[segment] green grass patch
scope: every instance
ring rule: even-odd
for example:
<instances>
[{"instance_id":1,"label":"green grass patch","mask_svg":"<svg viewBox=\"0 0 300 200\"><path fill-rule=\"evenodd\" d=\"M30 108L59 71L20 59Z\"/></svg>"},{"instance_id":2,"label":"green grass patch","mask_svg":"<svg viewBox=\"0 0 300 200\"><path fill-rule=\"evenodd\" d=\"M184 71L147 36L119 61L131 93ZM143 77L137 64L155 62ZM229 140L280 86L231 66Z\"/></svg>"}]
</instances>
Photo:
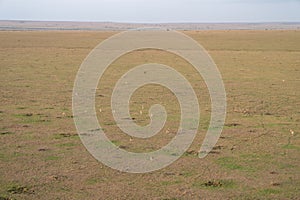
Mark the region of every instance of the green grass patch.
<instances>
[{"instance_id":1,"label":"green grass patch","mask_svg":"<svg viewBox=\"0 0 300 200\"><path fill-rule=\"evenodd\" d=\"M282 192L280 190L276 189L266 188L268 189L263 189L258 192L260 195L266 196L275 194L279 194Z\"/></svg>"},{"instance_id":2,"label":"green grass patch","mask_svg":"<svg viewBox=\"0 0 300 200\"><path fill-rule=\"evenodd\" d=\"M267 165L265 165L271 163L273 156L269 154L241 154L238 158L234 157L226 157L220 158L217 160L217 164L218 164L222 167L231 170L238 170L246 172L255 172L259 170L264 169Z\"/></svg>"},{"instance_id":3,"label":"green grass patch","mask_svg":"<svg viewBox=\"0 0 300 200\"><path fill-rule=\"evenodd\" d=\"M0 161L7 162L12 160L17 157L23 156L25 154L18 152L12 152L14 153L9 153L3 154L5 153L0 153Z\"/></svg>"},{"instance_id":4,"label":"green grass patch","mask_svg":"<svg viewBox=\"0 0 300 200\"><path fill-rule=\"evenodd\" d=\"M295 165L288 164L286 163L280 163L279 165L279 169L288 169L295 168Z\"/></svg>"},{"instance_id":5,"label":"green grass patch","mask_svg":"<svg viewBox=\"0 0 300 200\"><path fill-rule=\"evenodd\" d=\"M111 141L114 145L119 146L121 145L121 142L116 140L113 140Z\"/></svg>"},{"instance_id":6,"label":"green grass patch","mask_svg":"<svg viewBox=\"0 0 300 200\"><path fill-rule=\"evenodd\" d=\"M55 161L60 159L62 157L56 156L49 156L44 159L47 161Z\"/></svg>"},{"instance_id":7,"label":"green grass patch","mask_svg":"<svg viewBox=\"0 0 300 200\"><path fill-rule=\"evenodd\" d=\"M227 168L225 169L236 170L242 170L246 169L241 165L237 163L239 162L235 159L237 158L232 157L222 157L224 158L219 158L217 161L218 164L222 167Z\"/></svg>"},{"instance_id":8,"label":"green grass patch","mask_svg":"<svg viewBox=\"0 0 300 200\"><path fill-rule=\"evenodd\" d=\"M105 122L104 125L107 126L115 126L117 124L114 122Z\"/></svg>"},{"instance_id":9,"label":"green grass patch","mask_svg":"<svg viewBox=\"0 0 300 200\"><path fill-rule=\"evenodd\" d=\"M294 150L298 150L299 152L300 148L300 147L292 144L287 144L282 147L283 149Z\"/></svg>"},{"instance_id":10,"label":"green grass patch","mask_svg":"<svg viewBox=\"0 0 300 200\"><path fill-rule=\"evenodd\" d=\"M6 154L0 153L0 161L6 162L10 160L8 155Z\"/></svg>"},{"instance_id":11,"label":"green grass patch","mask_svg":"<svg viewBox=\"0 0 300 200\"><path fill-rule=\"evenodd\" d=\"M86 184L90 185L94 185L100 183L104 181L102 178L92 177L94 178L90 178L86 180Z\"/></svg>"},{"instance_id":12,"label":"green grass patch","mask_svg":"<svg viewBox=\"0 0 300 200\"><path fill-rule=\"evenodd\" d=\"M14 152L13 155L13 157L19 157L25 155L22 153L18 152Z\"/></svg>"},{"instance_id":13,"label":"green grass patch","mask_svg":"<svg viewBox=\"0 0 300 200\"><path fill-rule=\"evenodd\" d=\"M15 114L14 117L19 119L24 123L30 123L28 124L35 123L41 123L50 122L50 120L46 119L44 119L40 116L42 115L34 115L30 113L26 113L28 114Z\"/></svg>"},{"instance_id":14,"label":"green grass patch","mask_svg":"<svg viewBox=\"0 0 300 200\"><path fill-rule=\"evenodd\" d=\"M271 154L258 154L252 153L254 154L241 154L240 156L243 160L248 161L252 161L263 160L266 159L264 160L269 160L273 157L272 156Z\"/></svg>"}]
</instances>

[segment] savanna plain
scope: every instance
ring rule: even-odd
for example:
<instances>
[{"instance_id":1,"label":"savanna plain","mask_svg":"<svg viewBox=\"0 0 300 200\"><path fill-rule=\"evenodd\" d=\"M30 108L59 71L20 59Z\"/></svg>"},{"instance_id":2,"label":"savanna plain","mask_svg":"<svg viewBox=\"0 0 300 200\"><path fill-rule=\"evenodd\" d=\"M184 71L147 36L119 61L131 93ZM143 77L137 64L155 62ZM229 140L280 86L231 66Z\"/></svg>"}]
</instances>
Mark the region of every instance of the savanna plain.
<instances>
[{"instance_id":1,"label":"savanna plain","mask_svg":"<svg viewBox=\"0 0 300 200\"><path fill-rule=\"evenodd\" d=\"M199 159L197 155L208 127L211 113L210 98L206 85L202 78L188 62L176 55L159 50L151 49L138 50L124 55L112 63L100 80L96 93L95 106L99 123L110 140L120 148L134 152L148 152L157 150L168 143L176 134L180 120L180 106L173 93L160 85L147 85L140 88L130 98L130 114L136 123L143 126L151 122L148 113L150 106L158 103L165 106L168 115L166 124L158 134L148 139L131 138L120 130L114 120L110 104L112 91L118 79L129 70L138 65L146 63L161 63L172 67L182 74L191 83L198 98L201 112L199 127L197 135L189 150L179 159L168 167L154 172L142 174L130 174L111 169L95 159L85 148L76 131L72 111L72 94L75 77L81 64L90 51L102 41L117 33L100 31L0 31L0 196L0 200L21 199L186 199L300 199L300 193L300 39L300 31L292 30L230 30L225 31L182 31L203 46L214 60L222 75L227 95L227 113L225 125L221 136L217 144L207 157Z\"/></svg>"}]
</instances>

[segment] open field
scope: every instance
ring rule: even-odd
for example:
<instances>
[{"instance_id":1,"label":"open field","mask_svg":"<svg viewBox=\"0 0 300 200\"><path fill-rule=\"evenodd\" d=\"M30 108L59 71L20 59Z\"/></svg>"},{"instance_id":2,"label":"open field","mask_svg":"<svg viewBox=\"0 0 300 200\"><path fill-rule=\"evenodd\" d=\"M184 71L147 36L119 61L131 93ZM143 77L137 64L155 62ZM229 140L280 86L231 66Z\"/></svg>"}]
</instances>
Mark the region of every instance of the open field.
<instances>
[{"instance_id":1,"label":"open field","mask_svg":"<svg viewBox=\"0 0 300 200\"><path fill-rule=\"evenodd\" d=\"M162 23L158 24L144 23L127 23L105 22L80 22L64 21L42 21L10 20L0 20L0 30L91 30L114 31L123 30L134 29L142 27L147 27L168 28L174 30L267 30L300 30L300 22L288 22L250 23Z\"/></svg>"},{"instance_id":2,"label":"open field","mask_svg":"<svg viewBox=\"0 0 300 200\"><path fill-rule=\"evenodd\" d=\"M110 107L110 96L116 80L130 68L146 62L158 62L174 67L186 77L194 88L198 97L201 111L200 127L196 138L189 150L176 162L164 169L146 174L127 174L108 168L93 158L84 147L77 134L72 115L72 90L76 74L83 60L96 45L116 32L66 31L0 31L0 190L0 199L154 199L299 199L300 195L300 63L300 31L292 30L262 31L190 31L184 32L203 45L208 51L216 63L222 75L226 89L228 106L226 123L222 135L214 149L205 159L199 159L196 153L199 149L206 131L210 116L210 101L206 86L201 78L189 64L174 55L156 50L137 51L126 55L114 62L100 81L97 92L96 105L99 121L109 138L117 145L129 151L140 152L154 151L164 145L175 135L179 120L179 105L174 96L164 88L154 85L144 86L133 95L130 103L132 116L138 124L145 125L149 122L147 111L152 104L159 103L165 105L168 112L168 121L160 133L149 140L131 139L120 131L114 122Z\"/></svg>"}]
</instances>

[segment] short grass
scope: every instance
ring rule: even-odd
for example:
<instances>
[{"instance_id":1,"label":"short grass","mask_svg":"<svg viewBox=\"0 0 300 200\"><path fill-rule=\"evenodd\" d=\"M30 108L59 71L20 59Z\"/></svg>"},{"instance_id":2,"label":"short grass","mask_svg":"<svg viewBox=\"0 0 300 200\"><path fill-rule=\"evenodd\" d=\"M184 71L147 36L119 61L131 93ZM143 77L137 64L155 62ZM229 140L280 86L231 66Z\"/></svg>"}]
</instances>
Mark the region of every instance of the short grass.
<instances>
[{"instance_id":1,"label":"short grass","mask_svg":"<svg viewBox=\"0 0 300 200\"><path fill-rule=\"evenodd\" d=\"M116 80L134 66L148 62L155 62L171 66L185 76L195 90L198 98L201 112L198 134L190 148L181 158L166 168L155 172L144 174L132 174L122 173L105 166L92 157L81 142L74 125L72 110L72 91L76 74L83 60L96 45L117 32L67 31L0 31L0 191L0 199L164 199L298 199L300 195L300 163L299 158L300 136L300 114L299 110L300 86L300 31L269 31L191 31L183 32L203 45L216 63L222 75L227 94L227 115L226 122L222 135L213 151L205 159L198 159L197 154L208 127L210 116L210 99L205 83L188 62L172 54L151 49L129 53L116 60L108 69L98 85L95 108L102 129L113 143L123 149L134 152L147 152L156 150L167 144L176 134L180 119L179 104L174 96L168 89L155 85L149 85L139 88L132 96L130 103L130 113L135 122L140 125L147 125L150 121L148 111L151 105L158 103L166 107L168 118L164 128L155 136L146 140L128 136L119 129L113 118L110 106L110 97Z\"/></svg>"}]
</instances>

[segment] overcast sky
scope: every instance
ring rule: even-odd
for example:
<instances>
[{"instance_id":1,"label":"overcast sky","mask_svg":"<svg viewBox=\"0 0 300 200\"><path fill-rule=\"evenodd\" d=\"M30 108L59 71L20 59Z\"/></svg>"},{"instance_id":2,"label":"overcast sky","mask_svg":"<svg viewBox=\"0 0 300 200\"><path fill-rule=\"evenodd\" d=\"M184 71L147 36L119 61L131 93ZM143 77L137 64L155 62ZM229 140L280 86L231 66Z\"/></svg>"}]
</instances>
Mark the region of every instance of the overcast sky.
<instances>
[{"instance_id":1,"label":"overcast sky","mask_svg":"<svg viewBox=\"0 0 300 200\"><path fill-rule=\"evenodd\" d=\"M125 22L218 22L300 22L300 0L0 0L0 20L39 20L62 21L102 21Z\"/></svg>"}]
</instances>

